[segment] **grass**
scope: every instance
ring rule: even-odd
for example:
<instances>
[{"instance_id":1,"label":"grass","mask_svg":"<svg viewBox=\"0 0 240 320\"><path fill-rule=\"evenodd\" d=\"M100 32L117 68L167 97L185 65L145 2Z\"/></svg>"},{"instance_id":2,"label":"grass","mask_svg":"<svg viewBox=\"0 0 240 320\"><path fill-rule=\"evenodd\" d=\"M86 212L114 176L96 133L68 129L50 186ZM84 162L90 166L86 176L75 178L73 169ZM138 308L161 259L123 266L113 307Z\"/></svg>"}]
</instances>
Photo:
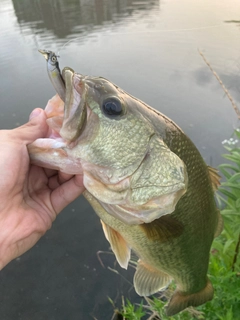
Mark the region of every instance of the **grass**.
<instances>
[{"instance_id":1,"label":"grass","mask_svg":"<svg viewBox=\"0 0 240 320\"><path fill-rule=\"evenodd\" d=\"M140 305L135 305L128 300L123 299L122 307L115 319L132 320L141 320L145 319L152 320L184 320L197 319L220 320L233 320L240 319L240 224L240 149L238 146L238 138L240 141L240 131L236 130L232 139L224 141L225 146L227 153L222 156L229 161L219 166L219 169L226 181L221 184L217 196L217 200L222 208L221 213L224 220L224 229L220 236L215 239L212 245L209 267L209 277L214 287L215 291L213 300L197 308L189 308L182 312L172 317L166 317L164 310L164 306L169 295L175 288L173 283L163 296L155 295L151 298L145 298Z\"/></svg>"}]
</instances>

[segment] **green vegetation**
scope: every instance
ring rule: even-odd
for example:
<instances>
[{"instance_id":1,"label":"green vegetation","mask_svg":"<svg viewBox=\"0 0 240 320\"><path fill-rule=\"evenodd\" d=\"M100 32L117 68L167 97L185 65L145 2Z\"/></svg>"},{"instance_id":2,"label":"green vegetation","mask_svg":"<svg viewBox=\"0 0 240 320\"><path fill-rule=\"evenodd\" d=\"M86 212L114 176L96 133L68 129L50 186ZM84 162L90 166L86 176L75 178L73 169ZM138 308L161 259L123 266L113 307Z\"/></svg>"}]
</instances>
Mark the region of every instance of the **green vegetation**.
<instances>
[{"instance_id":1,"label":"green vegetation","mask_svg":"<svg viewBox=\"0 0 240 320\"><path fill-rule=\"evenodd\" d=\"M240 149L237 145L237 140L234 138L240 139L240 131L236 129L234 137L229 140L226 147L228 153L222 156L230 162L219 166L219 170L226 179L222 184L217 195L218 205L224 209L220 210L224 220L224 229L220 236L215 239L212 246L209 268L209 277L215 289L215 294L213 300L197 308L189 308L177 315L172 317L166 317L164 310L165 301L169 294L174 288L174 284L162 296L156 295L152 298L146 298L141 305L135 305L127 301L123 303L122 310L119 312L123 320L139 320L143 319L156 320L184 320L197 319L220 320L235 320L240 318L240 223Z\"/></svg>"}]
</instances>

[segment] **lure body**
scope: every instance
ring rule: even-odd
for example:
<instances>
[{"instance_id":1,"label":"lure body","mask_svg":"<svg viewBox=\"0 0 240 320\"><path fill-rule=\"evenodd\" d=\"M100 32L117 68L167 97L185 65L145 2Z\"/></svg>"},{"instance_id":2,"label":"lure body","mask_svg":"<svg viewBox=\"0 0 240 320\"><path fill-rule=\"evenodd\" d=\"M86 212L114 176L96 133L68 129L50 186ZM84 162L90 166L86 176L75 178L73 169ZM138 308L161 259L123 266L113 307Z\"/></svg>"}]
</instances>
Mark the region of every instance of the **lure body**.
<instances>
[{"instance_id":1,"label":"lure body","mask_svg":"<svg viewBox=\"0 0 240 320\"><path fill-rule=\"evenodd\" d=\"M59 63L57 57L57 56L54 52L46 50L39 50L39 51L45 58L47 62L47 69L48 75L56 91L62 100L65 101L65 91L66 93L65 83L63 78L61 74L61 71L59 67Z\"/></svg>"}]
</instances>

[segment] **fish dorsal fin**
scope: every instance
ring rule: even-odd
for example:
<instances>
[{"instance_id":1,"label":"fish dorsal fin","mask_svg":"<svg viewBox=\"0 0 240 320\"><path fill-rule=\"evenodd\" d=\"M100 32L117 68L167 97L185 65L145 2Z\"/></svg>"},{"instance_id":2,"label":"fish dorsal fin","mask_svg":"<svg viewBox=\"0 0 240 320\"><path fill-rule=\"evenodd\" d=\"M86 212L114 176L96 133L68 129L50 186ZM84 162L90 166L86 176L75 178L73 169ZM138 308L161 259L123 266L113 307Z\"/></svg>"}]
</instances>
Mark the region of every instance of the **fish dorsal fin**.
<instances>
[{"instance_id":1,"label":"fish dorsal fin","mask_svg":"<svg viewBox=\"0 0 240 320\"><path fill-rule=\"evenodd\" d=\"M167 274L150 266L146 263L141 260L138 261L137 269L134 276L134 281L133 279L135 289L137 293L141 296L148 296L155 293L160 290L164 288L170 283L171 279L171 277Z\"/></svg>"},{"instance_id":2,"label":"fish dorsal fin","mask_svg":"<svg viewBox=\"0 0 240 320\"><path fill-rule=\"evenodd\" d=\"M100 220L102 224L103 230L106 238L109 242L118 262L121 267L127 269L129 260L130 260L131 249L129 247L127 243L120 233L119 233L106 224L101 220Z\"/></svg>"},{"instance_id":3,"label":"fish dorsal fin","mask_svg":"<svg viewBox=\"0 0 240 320\"><path fill-rule=\"evenodd\" d=\"M172 316L190 306L194 306L195 307L200 305L212 299L214 291L211 283L207 278L207 283L205 287L200 291L195 293L189 294L183 293L177 289L174 293L166 307L166 315L168 316Z\"/></svg>"},{"instance_id":4,"label":"fish dorsal fin","mask_svg":"<svg viewBox=\"0 0 240 320\"><path fill-rule=\"evenodd\" d=\"M220 185L220 181L221 177L218 173L218 170L210 166L208 166L209 173L212 184L213 190L216 191L217 191L217 190Z\"/></svg>"},{"instance_id":5,"label":"fish dorsal fin","mask_svg":"<svg viewBox=\"0 0 240 320\"><path fill-rule=\"evenodd\" d=\"M177 237L181 235L183 231L183 224L174 218L169 214L167 214L155 220L150 223L141 224L140 226L143 230L148 238L151 240L158 240L162 242L164 242Z\"/></svg>"},{"instance_id":6,"label":"fish dorsal fin","mask_svg":"<svg viewBox=\"0 0 240 320\"><path fill-rule=\"evenodd\" d=\"M219 209L218 212L218 222L215 232L214 237L218 237L220 235L223 230L224 224L223 217L221 215Z\"/></svg>"}]
</instances>

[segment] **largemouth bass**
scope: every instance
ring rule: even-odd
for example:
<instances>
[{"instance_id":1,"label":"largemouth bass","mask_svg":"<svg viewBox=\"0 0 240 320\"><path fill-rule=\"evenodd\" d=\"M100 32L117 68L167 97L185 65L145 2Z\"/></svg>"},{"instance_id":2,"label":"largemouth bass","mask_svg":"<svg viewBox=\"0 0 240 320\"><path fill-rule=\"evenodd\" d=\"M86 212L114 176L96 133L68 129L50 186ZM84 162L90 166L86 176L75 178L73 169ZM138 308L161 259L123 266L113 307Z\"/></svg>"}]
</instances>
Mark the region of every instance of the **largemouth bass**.
<instances>
[{"instance_id":1,"label":"largemouth bass","mask_svg":"<svg viewBox=\"0 0 240 320\"><path fill-rule=\"evenodd\" d=\"M139 258L134 280L134 286L137 293L142 296L148 296L164 288L174 279L177 287L166 308L167 315L174 315L189 306L198 306L213 298L213 288L207 276L210 248L213 240L222 230L222 221L214 199L214 191L217 187L219 177L214 169L208 167L193 143L173 121L104 78L87 76L76 73L70 68L64 68L62 75L65 87L65 103L57 96L50 100L46 108L49 126L52 130L48 139L38 139L28 147L31 160L34 164L72 174L83 174L83 179L86 190L84 194L100 218L105 236L109 242L118 262L123 268L127 268L132 249Z\"/></svg>"}]
</instances>

